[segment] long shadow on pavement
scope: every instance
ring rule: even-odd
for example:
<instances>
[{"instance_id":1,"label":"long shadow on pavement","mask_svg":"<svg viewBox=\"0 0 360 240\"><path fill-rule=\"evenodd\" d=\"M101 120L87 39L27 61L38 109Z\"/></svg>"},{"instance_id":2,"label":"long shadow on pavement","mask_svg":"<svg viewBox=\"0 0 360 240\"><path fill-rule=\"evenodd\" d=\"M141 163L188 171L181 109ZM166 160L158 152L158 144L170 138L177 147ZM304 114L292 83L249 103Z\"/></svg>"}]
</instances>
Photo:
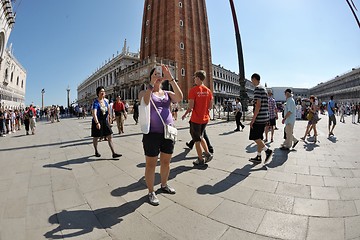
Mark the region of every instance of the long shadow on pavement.
<instances>
[{"instance_id":1,"label":"long shadow on pavement","mask_svg":"<svg viewBox=\"0 0 360 240\"><path fill-rule=\"evenodd\" d=\"M122 196L130 192L133 192L145 189L147 188L144 177L143 177L138 180L138 181L131 184L127 186L121 187L114 189L111 193L112 196ZM170 170L169 179L168 177L169 180L173 179L178 175L184 172L187 172L195 169L200 170L205 170L208 166L209 165L205 165L202 167L196 168L188 166L179 166ZM157 185L161 183L160 173L155 173L155 180L154 185Z\"/></svg>"},{"instance_id":2,"label":"long shadow on pavement","mask_svg":"<svg viewBox=\"0 0 360 240\"><path fill-rule=\"evenodd\" d=\"M146 203L147 196L142 197L142 198L129 202L117 207L112 207L102 208L94 210L74 210L70 211L64 210L58 213L51 215L48 220L50 224L59 224L59 226L52 230L45 233L44 236L49 239L62 239L74 237L83 235L92 232L95 228L100 229L107 229L121 222L125 216L132 213L143 204Z\"/></svg>"},{"instance_id":3,"label":"long shadow on pavement","mask_svg":"<svg viewBox=\"0 0 360 240\"><path fill-rule=\"evenodd\" d=\"M67 160L65 161L52 164L47 164L42 166L45 168L57 168L67 170L72 170L72 168L64 167L65 166L70 165L87 163L92 162L103 161L107 160L108 161L113 160L115 161L119 159L113 159L95 158L89 158L95 156L85 156L87 157L76 158L78 159Z\"/></svg>"},{"instance_id":4,"label":"long shadow on pavement","mask_svg":"<svg viewBox=\"0 0 360 240\"><path fill-rule=\"evenodd\" d=\"M248 164L244 166L244 167L240 169L236 169L232 172L224 179L220 181L212 186L207 184L207 185L200 186L197 190L197 193L202 194L217 194L226 191L232 187L239 183L251 175L251 172L260 171L265 171L269 168L275 168L283 165L287 160L289 151L282 151L278 149L274 149L274 152L271 160L268 164L264 165L260 168L253 169L257 164Z\"/></svg>"},{"instance_id":5,"label":"long shadow on pavement","mask_svg":"<svg viewBox=\"0 0 360 240\"><path fill-rule=\"evenodd\" d=\"M225 191L229 189L245 179L252 173L250 172L258 171L262 171L266 170L266 166L260 167L262 168L253 169L253 168L258 165L254 164L248 164L243 167L244 168L238 169L236 169L232 172L224 179L218 182L212 186L207 184L199 187L197 190L197 193L202 194L217 194Z\"/></svg>"}]
</instances>

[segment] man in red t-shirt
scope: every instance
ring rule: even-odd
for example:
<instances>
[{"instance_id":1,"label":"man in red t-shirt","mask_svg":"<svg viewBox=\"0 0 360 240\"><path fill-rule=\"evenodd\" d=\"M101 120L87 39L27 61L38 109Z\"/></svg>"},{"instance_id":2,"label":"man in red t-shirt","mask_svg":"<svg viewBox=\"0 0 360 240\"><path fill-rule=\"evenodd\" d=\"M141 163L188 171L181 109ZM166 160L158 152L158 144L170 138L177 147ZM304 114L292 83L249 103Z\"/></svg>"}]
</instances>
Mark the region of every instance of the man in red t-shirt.
<instances>
[{"instance_id":1,"label":"man in red t-shirt","mask_svg":"<svg viewBox=\"0 0 360 240\"><path fill-rule=\"evenodd\" d=\"M124 104L121 100L120 96L117 96L116 99L115 103L113 105L113 109L115 113L115 116L119 133L119 134L124 133L124 121L127 117L125 109L125 105Z\"/></svg>"},{"instance_id":2,"label":"man in red t-shirt","mask_svg":"<svg viewBox=\"0 0 360 240\"><path fill-rule=\"evenodd\" d=\"M201 165L211 161L213 157L209 150L206 142L203 138L203 134L207 124L210 118L209 112L212 107L213 97L211 90L204 85L203 82L206 77L206 71L201 70L194 73L194 79L196 86L190 89L189 94L188 105L188 109L182 117L183 120L186 117L188 113L192 112L190 123L190 132L192 139L195 143L198 159L192 163L195 165ZM203 149L205 154L204 159L202 155Z\"/></svg>"}]
</instances>

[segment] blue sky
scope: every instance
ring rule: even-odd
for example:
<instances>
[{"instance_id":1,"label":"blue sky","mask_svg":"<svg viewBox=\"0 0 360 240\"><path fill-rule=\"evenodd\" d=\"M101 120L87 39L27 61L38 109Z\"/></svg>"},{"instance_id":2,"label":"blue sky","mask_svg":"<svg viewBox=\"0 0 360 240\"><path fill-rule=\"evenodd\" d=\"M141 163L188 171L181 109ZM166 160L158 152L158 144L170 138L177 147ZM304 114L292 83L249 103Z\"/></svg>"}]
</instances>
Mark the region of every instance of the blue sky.
<instances>
[{"instance_id":1,"label":"blue sky","mask_svg":"<svg viewBox=\"0 0 360 240\"><path fill-rule=\"evenodd\" d=\"M126 38L131 51L138 51L140 44L143 4L143 0L65 0L59 1L39 0L33 1L23 0L17 9L16 3L17 19L9 41L13 43L14 54L27 70L26 103L41 104L41 89L45 88L45 105L55 104L66 105L66 89L69 84L71 90L71 101L77 98L76 87L107 59L122 48L124 39ZM258 0L246 1L234 0L240 26L245 63L245 74L248 79L254 71L259 73L268 86L311 87L322 81L326 81L355 67L360 66L360 31L345 0ZM238 73L235 34L228 0L207 0L207 5L213 62ZM359 10L360 0L353 0Z\"/></svg>"}]
</instances>

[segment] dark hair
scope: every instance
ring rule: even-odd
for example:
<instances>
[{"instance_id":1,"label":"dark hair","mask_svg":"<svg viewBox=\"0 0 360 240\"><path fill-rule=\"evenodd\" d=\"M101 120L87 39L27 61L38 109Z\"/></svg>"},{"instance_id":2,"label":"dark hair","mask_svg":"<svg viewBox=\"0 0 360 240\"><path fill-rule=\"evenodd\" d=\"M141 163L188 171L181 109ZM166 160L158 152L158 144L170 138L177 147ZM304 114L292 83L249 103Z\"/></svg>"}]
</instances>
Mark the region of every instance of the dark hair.
<instances>
[{"instance_id":1,"label":"dark hair","mask_svg":"<svg viewBox=\"0 0 360 240\"><path fill-rule=\"evenodd\" d=\"M330 96L330 99L333 100L333 96Z\"/></svg>"},{"instance_id":2,"label":"dark hair","mask_svg":"<svg viewBox=\"0 0 360 240\"><path fill-rule=\"evenodd\" d=\"M312 95L311 94L310 99L314 99L315 101L315 97L316 96Z\"/></svg>"},{"instance_id":3,"label":"dark hair","mask_svg":"<svg viewBox=\"0 0 360 240\"><path fill-rule=\"evenodd\" d=\"M152 76L156 68L153 68L150 72L149 78L149 82L151 80L151 76Z\"/></svg>"},{"instance_id":4,"label":"dark hair","mask_svg":"<svg viewBox=\"0 0 360 240\"><path fill-rule=\"evenodd\" d=\"M238 100L240 103L240 98L238 97L235 99Z\"/></svg>"},{"instance_id":5,"label":"dark hair","mask_svg":"<svg viewBox=\"0 0 360 240\"><path fill-rule=\"evenodd\" d=\"M96 88L96 93L98 97L100 92L100 91L105 88L102 86L100 86Z\"/></svg>"},{"instance_id":6,"label":"dark hair","mask_svg":"<svg viewBox=\"0 0 360 240\"><path fill-rule=\"evenodd\" d=\"M251 77L251 79L254 78L259 81L260 81L260 75L256 73L254 73Z\"/></svg>"},{"instance_id":7,"label":"dark hair","mask_svg":"<svg viewBox=\"0 0 360 240\"><path fill-rule=\"evenodd\" d=\"M197 70L194 74L194 77L198 77L201 81L204 81L206 77L206 72L203 70L199 70L198 72Z\"/></svg>"}]
</instances>

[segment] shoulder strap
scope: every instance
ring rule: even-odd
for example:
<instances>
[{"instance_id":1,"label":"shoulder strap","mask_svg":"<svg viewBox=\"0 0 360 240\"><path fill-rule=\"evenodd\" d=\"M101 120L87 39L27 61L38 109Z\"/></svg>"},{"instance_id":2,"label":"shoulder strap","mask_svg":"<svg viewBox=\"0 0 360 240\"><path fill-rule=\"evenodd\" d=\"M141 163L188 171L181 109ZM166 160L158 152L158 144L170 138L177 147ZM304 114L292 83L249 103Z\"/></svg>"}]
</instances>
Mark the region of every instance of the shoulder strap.
<instances>
[{"instance_id":1,"label":"shoulder strap","mask_svg":"<svg viewBox=\"0 0 360 240\"><path fill-rule=\"evenodd\" d=\"M162 122L164 126L166 125L164 121L157 108L150 95L150 100L152 104L156 110L156 111Z\"/></svg>"}]
</instances>

